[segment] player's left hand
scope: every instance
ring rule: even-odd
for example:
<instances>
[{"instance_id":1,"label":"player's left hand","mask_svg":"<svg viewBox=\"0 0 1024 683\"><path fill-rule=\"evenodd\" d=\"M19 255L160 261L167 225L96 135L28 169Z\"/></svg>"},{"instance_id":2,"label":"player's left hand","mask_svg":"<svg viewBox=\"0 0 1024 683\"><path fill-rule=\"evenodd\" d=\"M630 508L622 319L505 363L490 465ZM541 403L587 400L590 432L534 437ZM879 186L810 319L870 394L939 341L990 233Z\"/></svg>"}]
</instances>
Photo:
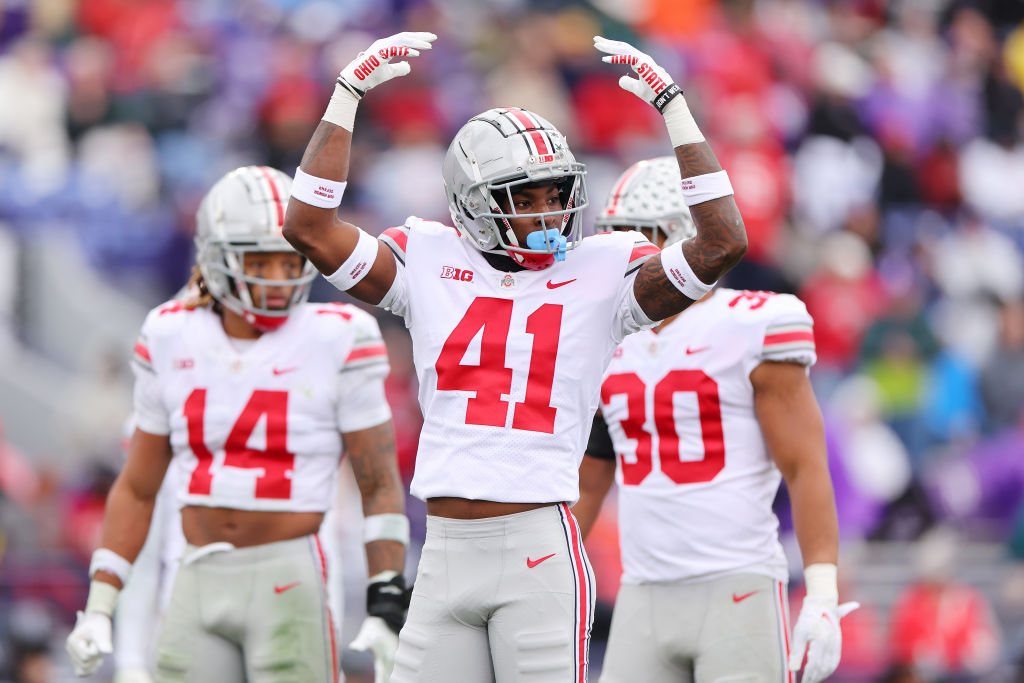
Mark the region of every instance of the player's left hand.
<instances>
[{"instance_id":1,"label":"player's left hand","mask_svg":"<svg viewBox=\"0 0 1024 683\"><path fill-rule=\"evenodd\" d=\"M612 40L599 36L594 36L594 48L608 54L601 61L612 64L628 65L640 78L633 78L627 75L622 76L619 81L620 87L642 99L663 112L668 102L681 92L679 88L665 70L661 67L648 55L626 42Z\"/></svg>"},{"instance_id":2,"label":"player's left hand","mask_svg":"<svg viewBox=\"0 0 1024 683\"><path fill-rule=\"evenodd\" d=\"M832 674L840 663L842 640L840 619L861 606L858 602L849 602L837 605L835 599L806 597L803 602L799 616L793 631L793 645L788 664L789 670L795 672L800 669L806 652L806 663L800 683L819 683Z\"/></svg>"},{"instance_id":3,"label":"player's left hand","mask_svg":"<svg viewBox=\"0 0 1024 683\"><path fill-rule=\"evenodd\" d=\"M390 678L394 666L396 653L398 646L398 636L381 617L368 616L364 621L356 637L349 645L350 649L360 651L369 651L373 654L374 666L374 679L376 683L386 683Z\"/></svg>"}]
</instances>

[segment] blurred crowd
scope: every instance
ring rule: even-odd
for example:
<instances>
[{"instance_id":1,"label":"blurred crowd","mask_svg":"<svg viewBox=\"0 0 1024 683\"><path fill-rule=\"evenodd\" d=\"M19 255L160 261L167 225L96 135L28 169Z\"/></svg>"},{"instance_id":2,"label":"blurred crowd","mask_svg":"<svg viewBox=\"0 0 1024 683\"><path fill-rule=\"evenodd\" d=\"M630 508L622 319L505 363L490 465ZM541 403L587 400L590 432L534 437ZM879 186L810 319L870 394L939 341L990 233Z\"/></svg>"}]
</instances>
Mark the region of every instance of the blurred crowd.
<instances>
[{"instance_id":1,"label":"blurred crowd","mask_svg":"<svg viewBox=\"0 0 1024 683\"><path fill-rule=\"evenodd\" d=\"M262 162L293 173L341 67L375 38L402 30L432 31L440 37L408 78L374 92L359 109L344 216L374 233L414 215L448 220L439 168L449 139L470 116L492 106L521 106L541 113L563 131L588 170L592 219L619 171L638 159L667 153L669 142L655 111L617 86L618 72L603 65L591 45L594 34L636 42L674 76L733 183L749 234L750 252L725 282L740 289L795 292L814 316L818 361L811 375L825 415L844 547L870 541L916 542L923 558L897 602L866 609L838 677L853 680L1016 680L1024 657L1024 586L1017 572L1024 553L1024 4L997 0L344 0L10 0L0 4L0 254L52 233L69 233L97 273L148 307L170 297L188 279L195 207L212 182L234 166ZM66 453L67 467L50 471L0 437L0 680L56 681L46 647L83 600L85 561L94 546L105 493L119 463L118 454ZM419 419L409 341L397 318L382 316L394 368L389 382L404 475L412 473ZM1007 579L989 591L956 582L950 534L999 547ZM605 524L592 550L606 600L617 586L614 524ZM19 338L18 278L0 282L0 329ZM344 299L322 282L313 298ZM783 528L790 529L786 505L778 505Z\"/></svg>"}]
</instances>

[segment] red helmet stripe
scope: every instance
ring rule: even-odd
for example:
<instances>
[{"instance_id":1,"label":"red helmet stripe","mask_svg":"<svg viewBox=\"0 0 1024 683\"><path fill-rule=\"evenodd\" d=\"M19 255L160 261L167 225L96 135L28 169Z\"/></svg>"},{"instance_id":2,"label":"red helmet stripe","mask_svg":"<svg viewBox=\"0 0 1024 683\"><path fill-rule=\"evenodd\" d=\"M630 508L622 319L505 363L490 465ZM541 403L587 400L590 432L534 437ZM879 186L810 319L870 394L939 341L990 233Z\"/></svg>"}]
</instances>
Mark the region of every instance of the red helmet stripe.
<instances>
[{"instance_id":1,"label":"red helmet stripe","mask_svg":"<svg viewBox=\"0 0 1024 683\"><path fill-rule=\"evenodd\" d=\"M640 170L640 164L635 164L625 172L612 192L612 198L611 203L606 207L605 215L614 215L626 187L631 179Z\"/></svg>"},{"instance_id":2,"label":"red helmet stripe","mask_svg":"<svg viewBox=\"0 0 1024 683\"><path fill-rule=\"evenodd\" d=\"M258 168L267 182L270 188L273 200L276 206L277 214L277 224L279 227L283 226L284 218L284 206L281 195L275 182L267 167L262 166L258 166Z\"/></svg>"},{"instance_id":3,"label":"red helmet stripe","mask_svg":"<svg viewBox=\"0 0 1024 683\"><path fill-rule=\"evenodd\" d=\"M539 131L534 130L529 132L537 149L539 155L549 155L551 152L544 135Z\"/></svg>"},{"instance_id":4,"label":"red helmet stripe","mask_svg":"<svg viewBox=\"0 0 1024 683\"><path fill-rule=\"evenodd\" d=\"M546 137L541 131L543 130L538 122L527 112L521 109L505 108L504 111L510 115L522 128L522 132L528 133L537 154L542 155L551 154L551 147Z\"/></svg>"}]
</instances>

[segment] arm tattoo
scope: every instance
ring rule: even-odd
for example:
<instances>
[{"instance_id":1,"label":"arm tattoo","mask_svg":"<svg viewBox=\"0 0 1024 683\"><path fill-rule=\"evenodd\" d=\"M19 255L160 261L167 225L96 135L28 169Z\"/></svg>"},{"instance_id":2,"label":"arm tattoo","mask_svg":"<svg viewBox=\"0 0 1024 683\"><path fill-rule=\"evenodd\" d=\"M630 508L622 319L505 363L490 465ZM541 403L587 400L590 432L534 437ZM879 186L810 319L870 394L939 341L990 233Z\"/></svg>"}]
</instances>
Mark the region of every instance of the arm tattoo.
<instances>
[{"instance_id":1,"label":"arm tattoo","mask_svg":"<svg viewBox=\"0 0 1024 683\"><path fill-rule=\"evenodd\" d=\"M404 497L396 460L393 427L390 420L384 424L364 430L346 433L344 437L355 477L362 499L364 516L386 513L404 513ZM403 572L405 557L405 545L391 540L370 541L366 546L367 563L370 577L386 569Z\"/></svg>"},{"instance_id":2,"label":"arm tattoo","mask_svg":"<svg viewBox=\"0 0 1024 683\"><path fill-rule=\"evenodd\" d=\"M338 181L347 179L349 168L349 161L352 135L350 131L325 121L321 121L315 130L306 148L301 161L301 167L311 175Z\"/></svg>"},{"instance_id":3,"label":"arm tattoo","mask_svg":"<svg viewBox=\"0 0 1024 683\"><path fill-rule=\"evenodd\" d=\"M384 424L344 435L354 475L363 500L363 515L404 512L404 498L396 460L394 438L392 423L389 421Z\"/></svg>"},{"instance_id":4,"label":"arm tattoo","mask_svg":"<svg viewBox=\"0 0 1024 683\"><path fill-rule=\"evenodd\" d=\"M332 131L326 126L321 123L315 130L301 160L301 165L306 166L310 165L328 143L330 139Z\"/></svg>"},{"instance_id":5,"label":"arm tattoo","mask_svg":"<svg viewBox=\"0 0 1024 683\"><path fill-rule=\"evenodd\" d=\"M697 229L697 235L683 243L682 252L694 273L703 283L713 283L739 262L746 249L746 234L743 220L732 195L691 206L690 211ZM681 311L691 304L692 300L682 294L668 279L661 265L660 255L648 260L639 270L634 283L634 293L644 312L653 320L661 320ZM682 145L675 150L683 178L721 171L721 167L707 142L701 143Z\"/></svg>"}]
</instances>

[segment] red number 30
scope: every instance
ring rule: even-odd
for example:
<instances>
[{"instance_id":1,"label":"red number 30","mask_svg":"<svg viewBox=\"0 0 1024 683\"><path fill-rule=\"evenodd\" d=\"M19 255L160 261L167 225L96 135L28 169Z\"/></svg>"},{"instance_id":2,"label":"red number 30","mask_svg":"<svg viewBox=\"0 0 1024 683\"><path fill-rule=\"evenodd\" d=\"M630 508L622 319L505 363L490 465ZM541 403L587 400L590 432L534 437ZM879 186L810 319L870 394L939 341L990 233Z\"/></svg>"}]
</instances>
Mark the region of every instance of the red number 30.
<instances>
[{"instance_id":1,"label":"red number 30","mask_svg":"<svg viewBox=\"0 0 1024 683\"><path fill-rule=\"evenodd\" d=\"M661 471L676 484L710 482L725 467L725 449L717 382L700 370L673 370L655 385L653 394L654 408L654 426L659 438L659 458ZM619 456L624 485L639 485L653 471L652 452L652 436L643 427L646 414L646 388L642 380L634 373L609 374L602 385L601 400L606 406L613 395L626 395L628 414L620 423L626 436L636 441L636 462L628 463L620 452ZM696 461L684 461L680 459L679 440L673 410L673 396L679 392L693 392L697 395L704 457Z\"/></svg>"}]
</instances>

